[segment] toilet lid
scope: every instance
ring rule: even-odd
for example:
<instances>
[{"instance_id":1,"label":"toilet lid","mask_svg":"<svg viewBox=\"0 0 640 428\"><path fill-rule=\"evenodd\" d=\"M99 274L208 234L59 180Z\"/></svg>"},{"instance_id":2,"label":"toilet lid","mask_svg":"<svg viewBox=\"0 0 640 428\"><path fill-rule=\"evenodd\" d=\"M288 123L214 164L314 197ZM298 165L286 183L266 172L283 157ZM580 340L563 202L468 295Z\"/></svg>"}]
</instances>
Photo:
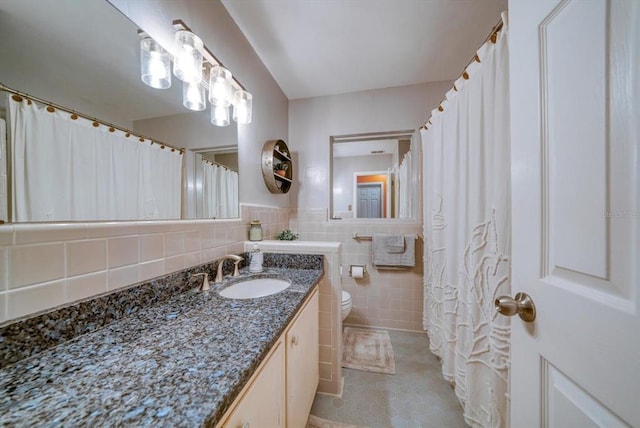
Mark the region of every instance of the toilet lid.
<instances>
[{"instance_id":1,"label":"toilet lid","mask_svg":"<svg viewBox=\"0 0 640 428\"><path fill-rule=\"evenodd\" d=\"M351 301L351 297L349 293L345 291L343 291L342 290L341 295L342 300L341 298L343 304L347 303Z\"/></svg>"}]
</instances>

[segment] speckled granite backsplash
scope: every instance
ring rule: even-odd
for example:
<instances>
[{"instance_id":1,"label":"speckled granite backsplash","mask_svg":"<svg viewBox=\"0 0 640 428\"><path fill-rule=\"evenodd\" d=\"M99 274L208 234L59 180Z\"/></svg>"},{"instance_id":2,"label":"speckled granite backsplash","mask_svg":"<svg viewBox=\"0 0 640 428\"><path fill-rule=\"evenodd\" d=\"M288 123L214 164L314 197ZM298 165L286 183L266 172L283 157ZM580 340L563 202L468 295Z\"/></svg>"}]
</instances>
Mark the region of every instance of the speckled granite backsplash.
<instances>
[{"instance_id":1,"label":"speckled granite backsplash","mask_svg":"<svg viewBox=\"0 0 640 428\"><path fill-rule=\"evenodd\" d=\"M19 320L14 320L0 328L0 369L11 364L82 335L93 332L114 322L136 313L143 308L163 303L177 294L182 293L199 285L203 279L197 277L189 281L192 273L209 272L210 282L214 279L218 262L214 261L141 283L67 306ZM264 267L271 267L322 270L322 256L305 255L265 254ZM231 274L233 264L227 260L224 267L225 274ZM240 267L248 266L248 254L244 252Z\"/></svg>"}]
</instances>

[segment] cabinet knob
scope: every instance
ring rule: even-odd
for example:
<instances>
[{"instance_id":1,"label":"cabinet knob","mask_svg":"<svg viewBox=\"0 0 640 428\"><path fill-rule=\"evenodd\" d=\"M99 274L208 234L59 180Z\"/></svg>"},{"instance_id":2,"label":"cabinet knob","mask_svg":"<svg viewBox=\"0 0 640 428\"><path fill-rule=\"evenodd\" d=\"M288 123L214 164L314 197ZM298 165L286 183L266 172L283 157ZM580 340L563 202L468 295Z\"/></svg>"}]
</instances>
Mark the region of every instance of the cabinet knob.
<instances>
[{"instance_id":1,"label":"cabinet knob","mask_svg":"<svg viewBox=\"0 0 640 428\"><path fill-rule=\"evenodd\" d=\"M293 345L297 345L299 341L298 336L296 335L294 335L291 340L291 341Z\"/></svg>"}]
</instances>

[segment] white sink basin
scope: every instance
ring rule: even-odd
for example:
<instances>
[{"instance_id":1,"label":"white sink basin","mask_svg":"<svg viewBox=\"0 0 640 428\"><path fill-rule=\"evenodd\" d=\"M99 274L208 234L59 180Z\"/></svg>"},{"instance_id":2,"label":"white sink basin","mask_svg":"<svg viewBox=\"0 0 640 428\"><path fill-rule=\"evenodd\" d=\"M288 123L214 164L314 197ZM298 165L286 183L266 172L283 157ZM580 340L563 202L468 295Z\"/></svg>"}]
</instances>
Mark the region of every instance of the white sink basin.
<instances>
[{"instance_id":1,"label":"white sink basin","mask_svg":"<svg viewBox=\"0 0 640 428\"><path fill-rule=\"evenodd\" d=\"M267 296L278 293L286 289L291 285L291 281L273 278L256 278L234 284L220 291L219 294L223 297L234 299L247 299Z\"/></svg>"}]
</instances>

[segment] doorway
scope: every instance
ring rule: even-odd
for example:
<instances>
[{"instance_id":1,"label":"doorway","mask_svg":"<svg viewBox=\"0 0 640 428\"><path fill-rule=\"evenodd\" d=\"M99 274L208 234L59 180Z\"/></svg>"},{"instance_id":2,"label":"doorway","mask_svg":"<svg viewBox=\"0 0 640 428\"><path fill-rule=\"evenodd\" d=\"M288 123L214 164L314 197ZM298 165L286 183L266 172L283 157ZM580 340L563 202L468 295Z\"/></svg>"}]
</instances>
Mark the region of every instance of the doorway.
<instances>
[{"instance_id":1,"label":"doorway","mask_svg":"<svg viewBox=\"0 0 640 428\"><path fill-rule=\"evenodd\" d=\"M357 189L356 218L379 218L383 217L383 204L382 200L383 192L383 182L379 182L375 183L357 183Z\"/></svg>"}]
</instances>

